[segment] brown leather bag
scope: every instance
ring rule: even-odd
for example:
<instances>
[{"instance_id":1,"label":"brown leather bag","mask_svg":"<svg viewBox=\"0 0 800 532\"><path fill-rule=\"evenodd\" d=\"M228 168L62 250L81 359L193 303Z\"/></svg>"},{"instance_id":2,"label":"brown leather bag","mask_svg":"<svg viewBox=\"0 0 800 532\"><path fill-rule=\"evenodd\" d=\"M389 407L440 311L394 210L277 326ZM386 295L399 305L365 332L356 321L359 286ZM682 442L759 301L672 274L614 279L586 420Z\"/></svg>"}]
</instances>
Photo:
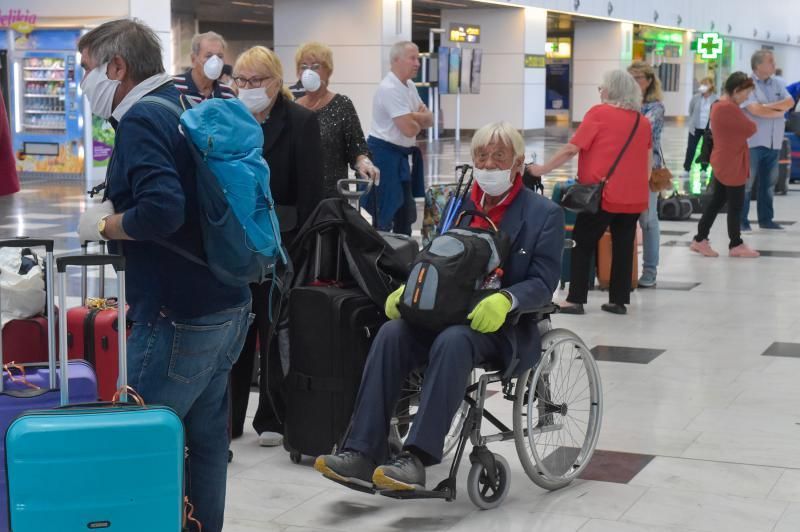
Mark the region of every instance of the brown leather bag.
<instances>
[{"instance_id":1,"label":"brown leather bag","mask_svg":"<svg viewBox=\"0 0 800 532\"><path fill-rule=\"evenodd\" d=\"M662 168L652 169L649 182L650 190L656 192L672 189L672 180L673 176L667 167Z\"/></svg>"}]
</instances>

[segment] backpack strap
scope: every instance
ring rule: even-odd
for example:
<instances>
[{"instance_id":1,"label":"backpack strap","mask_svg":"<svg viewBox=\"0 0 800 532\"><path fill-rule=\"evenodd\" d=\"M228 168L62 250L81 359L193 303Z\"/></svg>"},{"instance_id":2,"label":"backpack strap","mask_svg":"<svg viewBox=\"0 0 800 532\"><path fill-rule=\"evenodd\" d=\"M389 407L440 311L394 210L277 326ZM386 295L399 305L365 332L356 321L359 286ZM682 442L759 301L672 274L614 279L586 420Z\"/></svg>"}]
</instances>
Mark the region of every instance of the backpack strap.
<instances>
[{"instance_id":1,"label":"backpack strap","mask_svg":"<svg viewBox=\"0 0 800 532\"><path fill-rule=\"evenodd\" d=\"M156 238L152 241L162 246L177 254L183 258L195 264L209 268L208 263L197 256L180 247L173 244L162 238ZM144 103L152 103L160 106L170 111L176 118L180 118L185 109L174 102L166 99L151 95L146 95L138 101ZM181 94L181 102L183 105L183 97ZM186 142L192 142L188 138Z\"/></svg>"}]
</instances>

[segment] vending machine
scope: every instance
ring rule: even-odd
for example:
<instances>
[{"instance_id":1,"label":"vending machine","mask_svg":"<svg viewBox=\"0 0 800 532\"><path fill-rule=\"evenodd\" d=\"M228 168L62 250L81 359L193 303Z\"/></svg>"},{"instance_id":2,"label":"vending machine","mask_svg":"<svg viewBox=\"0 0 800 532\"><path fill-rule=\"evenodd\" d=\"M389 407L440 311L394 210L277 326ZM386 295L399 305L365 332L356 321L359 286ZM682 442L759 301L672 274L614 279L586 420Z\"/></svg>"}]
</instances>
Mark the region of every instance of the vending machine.
<instances>
[{"instance_id":1,"label":"vending machine","mask_svg":"<svg viewBox=\"0 0 800 532\"><path fill-rule=\"evenodd\" d=\"M81 31L77 29L34 30L23 40L15 40L12 53L13 68L11 84L14 96L13 109L13 143L18 172L23 180L27 177L68 179L81 178L85 175L85 121L83 99L79 87L82 73L76 48Z\"/></svg>"}]
</instances>

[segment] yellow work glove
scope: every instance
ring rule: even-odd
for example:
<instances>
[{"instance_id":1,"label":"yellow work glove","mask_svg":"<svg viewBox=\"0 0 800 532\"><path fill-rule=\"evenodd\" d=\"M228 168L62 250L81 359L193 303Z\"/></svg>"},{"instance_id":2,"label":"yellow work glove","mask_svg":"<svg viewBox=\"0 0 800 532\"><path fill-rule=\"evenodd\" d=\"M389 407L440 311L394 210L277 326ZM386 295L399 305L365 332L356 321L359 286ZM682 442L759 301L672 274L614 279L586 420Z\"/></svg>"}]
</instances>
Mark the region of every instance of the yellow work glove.
<instances>
[{"instance_id":1,"label":"yellow work glove","mask_svg":"<svg viewBox=\"0 0 800 532\"><path fill-rule=\"evenodd\" d=\"M471 329L481 333L495 333L504 323L508 314L511 310L512 304L508 297L500 293L495 293L485 298L478 303L467 317L471 320Z\"/></svg>"},{"instance_id":2,"label":"yellow work glove","mask_svg":"<svg viewBox=\"0 0 800 532\"><path fill-rule=\"evenodd\" d=\"M398 319L401 317L400 313L398 309L398 304L403 294L406 285L402 285L389 295L386 300L385 305L385 313L387 317L391 320Z\"/></svg>"}]
</instances>

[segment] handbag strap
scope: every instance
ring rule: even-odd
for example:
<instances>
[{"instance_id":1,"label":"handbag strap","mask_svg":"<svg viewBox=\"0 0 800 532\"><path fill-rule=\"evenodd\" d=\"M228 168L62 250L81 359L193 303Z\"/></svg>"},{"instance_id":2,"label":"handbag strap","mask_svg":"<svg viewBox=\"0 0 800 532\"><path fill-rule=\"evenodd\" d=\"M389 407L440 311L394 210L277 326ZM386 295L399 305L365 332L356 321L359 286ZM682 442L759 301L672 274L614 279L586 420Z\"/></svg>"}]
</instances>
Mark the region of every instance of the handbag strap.
<instances>
[{"instance_id":1,"label":"handbag strap","mask_svg":"<svg viewBox=\"0 0 800 532\"><path fill-rule=\"evenodd\" d=\"M622 149L618 155L612 166L609 171L604 181L608 181L610 179L622 157L626 151L630 144L637 130L640 121L641 113L637 112L635 122L632 130Z\"/></svg>"}]
</instances>

